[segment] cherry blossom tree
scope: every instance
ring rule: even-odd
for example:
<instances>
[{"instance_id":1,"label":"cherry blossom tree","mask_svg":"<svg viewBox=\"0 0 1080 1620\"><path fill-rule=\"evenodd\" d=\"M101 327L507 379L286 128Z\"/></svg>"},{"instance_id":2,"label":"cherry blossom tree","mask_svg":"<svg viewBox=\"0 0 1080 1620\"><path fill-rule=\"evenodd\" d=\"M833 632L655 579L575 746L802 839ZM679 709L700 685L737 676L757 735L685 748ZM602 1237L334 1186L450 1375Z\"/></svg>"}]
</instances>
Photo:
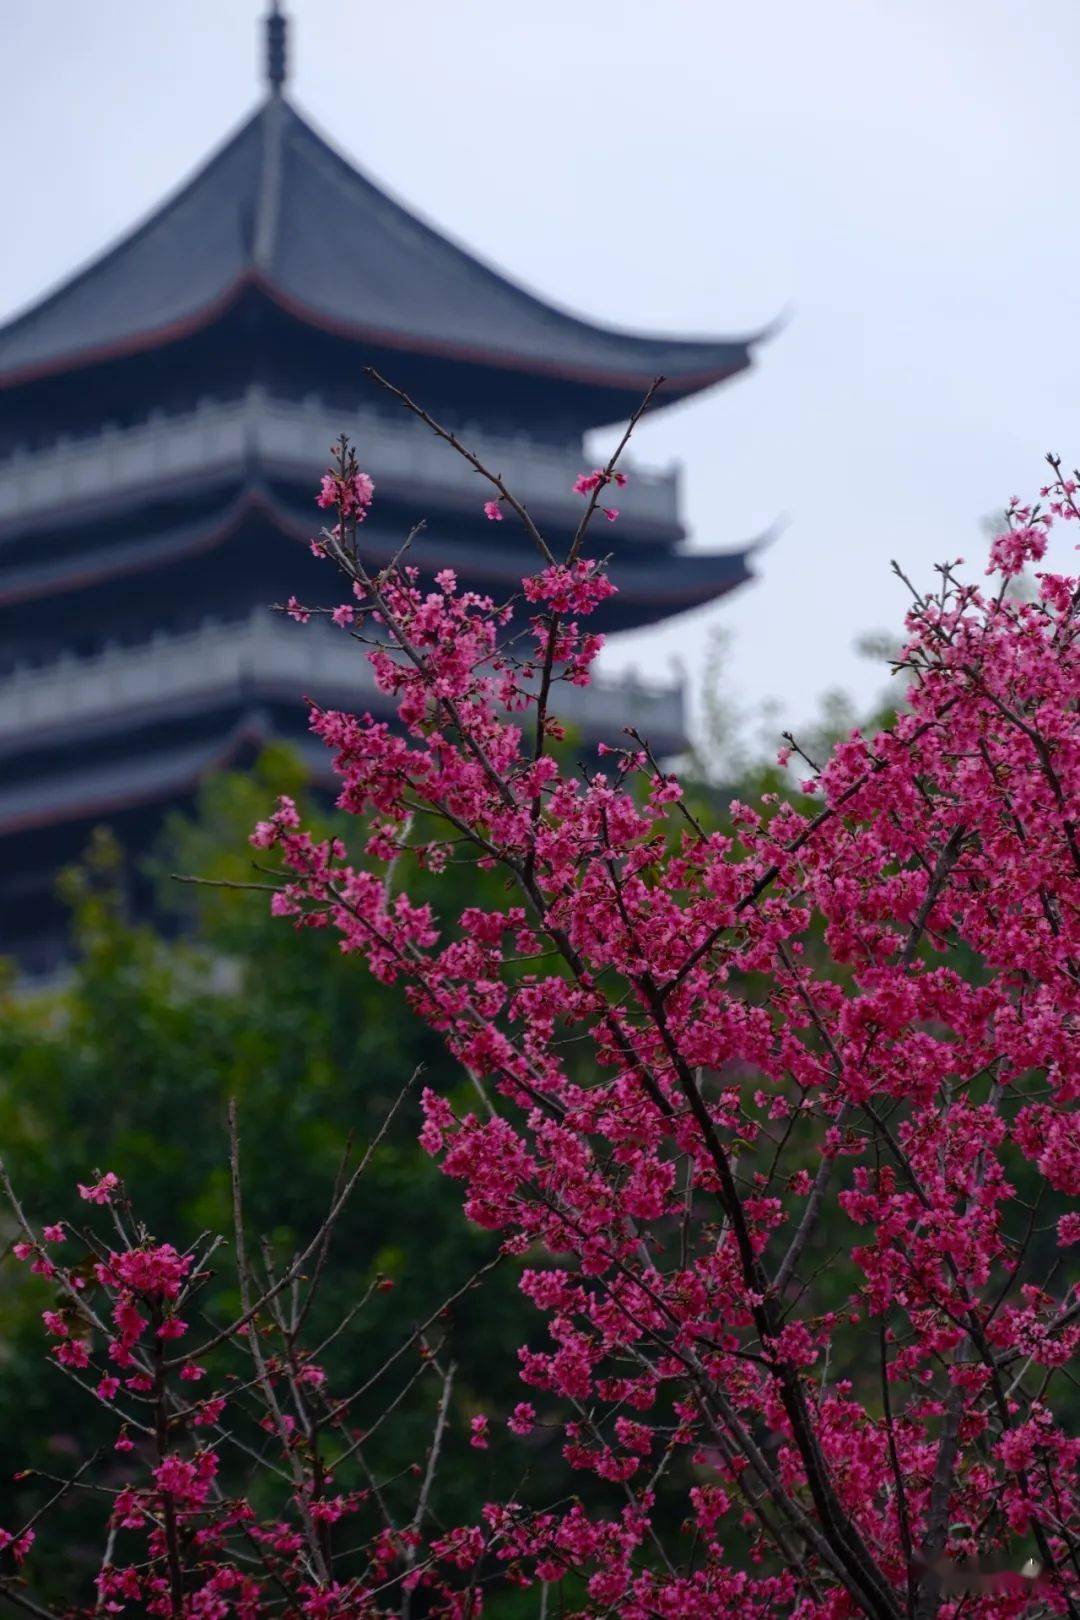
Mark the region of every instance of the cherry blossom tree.
<instances>
[{"instance_id":1,"label":"cherry blossom tree","mask_svg":"<svg viewBox=\"0 0 1080 1620\"><path fill-rule=\"evenodd\" d=\"M340 1396L317 1423L285 1424L284 1395L318 1386L288 1317L274 1313L323 1240L278 1275L268 1261L254 1294L239 1215L235 1238L245 1298L222 1338L245 1343L287 1509L269 1530L250 1499L214 1501L216 1409L197 1438L165 1398L163 1375L192 1365L175 1315L202 1263L120 1221L122 1244L97 1253L91 1275L112 1309L75 1335L90 1294L23 1213L22 1254L54 1268L70 1301L47 1325L57 1360L89 1379L93 1357L100 1399L155 1399L156 1460L116 1503L100 1591L110 1604L166 1614L445 1615L576 1613L636 1620L785 1616L814 1620L1080 1615L1079 1404L1069 1363L1080 1338L1080 1300L1069 1248L1080 1239L1080 1040L1080 659L1077 581L1043 571L1029 599L1009 584L1045 554L1049 526L1078 520L1077 487L1055 460L1042 507L1012 503L982 583L945 563L931 592L914 589L897 671L906 695L890 730L846 738L821 767L804 759L800 794L732 807L733 836L709 828L633 726L578 769L562 763L559 690L586 683L602 643L588 616L615 588L585 544L615 485L628 432L609 462L578 479L582 520L560 553L503 481L406 396L390 390L488 482L487 518L516 518L540 560L506 604L461 589L449 568L427 583L403 554L379 572L366 562L362 526L376 491L343 438L318 498L332 519L313 546L346 579L348 599L324 611L367 659L399 722L313 708L311 728L334 753L342 808L357 817L357 845L309 834L287 798L252 835L273 911L299 928L330 929L380 982L405 984L414 1013L440 1034L470 1083L470 1107L425 1089L422 1144L461 1186L466 1217L494 1233L536 1312L536 1334L519 1350L522 1401L473 1418L472 1453L561 1447L567 1494L537 1503L525 1485L491 1499L474 1525L440 1525L428 1510L444 1415L437 1418L414 1516L343 1542L321 1526L371 1506L333 1484L349 1447ZM461 861L500 878L503 902L442 908L416 888ZM119 1188L104 1177L83 1194L118 1212ZM120 1558L120 1535L143 1536L140 1553ZM25 1527L7 1532L18 1557L27 1552ZM237 1534L258 1544L245 1565Z\"/></svg>"}]
</instances>

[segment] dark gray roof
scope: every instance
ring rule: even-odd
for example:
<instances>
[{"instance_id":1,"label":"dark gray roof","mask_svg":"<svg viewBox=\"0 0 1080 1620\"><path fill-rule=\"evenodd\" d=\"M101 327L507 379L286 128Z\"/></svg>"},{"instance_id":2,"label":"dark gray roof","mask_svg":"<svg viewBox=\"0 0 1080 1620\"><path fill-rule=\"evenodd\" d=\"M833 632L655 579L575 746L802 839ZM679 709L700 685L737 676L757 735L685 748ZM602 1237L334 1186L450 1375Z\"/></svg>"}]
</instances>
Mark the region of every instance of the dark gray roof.
<instances>
[{"instance_id":1,"label":"dark gray roof","mask_svg":"<svg viewBox=\"0 0 1080 1620\"><path fill-rule=\"evenodd\" d=\"M0 330L0 383L141 349L205 325L247 286L256 286L297 318L362 341L617 388L644 388L659 372L669 378L668 397L695 391L747 367L751 341L652 337L600 327L553 307L478 260L406 210L338 155L282 97L273 94L197 175L135 231L33 308Z\"/></svg>"}]
</instances>

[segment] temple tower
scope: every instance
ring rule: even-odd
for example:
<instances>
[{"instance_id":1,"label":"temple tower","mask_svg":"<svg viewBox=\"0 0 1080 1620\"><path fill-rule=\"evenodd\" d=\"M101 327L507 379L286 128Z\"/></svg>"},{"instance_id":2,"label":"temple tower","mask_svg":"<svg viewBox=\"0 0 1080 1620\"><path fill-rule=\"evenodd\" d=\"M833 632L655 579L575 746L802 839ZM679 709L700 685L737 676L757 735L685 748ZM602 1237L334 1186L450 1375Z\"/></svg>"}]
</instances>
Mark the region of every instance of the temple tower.
<instances>
[{"instance_id":1,"label":"temple tower","mask_svg":"<svg viewBox=\"0 0 1080 1620\"><path fill-rule=\"evenodd\" d=\"M377 501L363 535L372 560L387 561L419 516L427 520L411 559L426 570L451 565L468 585L504 596L536 560L513 523L489 524L481 513L485 492L467 466L362 376L373 364L455 428L555 533L570 528L581 511L572 489L588 431L627 418L656 374L664 374L661 407L729 379L750 365L751 340L666 338L605 328L550 306L463 250L390 197L318 135L287 97L285 20L275 8L267 22L267 86L261 106L185 185L130 234L0 331L0 944L32 970L50 968L63 954L63 914L51 895L56 869L79 854L93 825L106 821L134 851L147 847L168 808L188 800L205 774L244 761L269 736L290 737L325 772L325 751L308 743L301 694L369 708L377 702L362 652L346 637L295 626L267 610L291 594L322 601L335 588L306 545L320 523L311 498L332 440L346 429L376 483ZM596 618L607 632L647 625L720 596L748 579L750 550L683 552L677 473L633 468L617 526L604 534L619 591ZM633 690L628 708L662 753L684 742L681 690L657 685ZM572 718L586 734L609 733L626 721L627 693L601 684L578 694Z\"/></svg>"}]
</instances>

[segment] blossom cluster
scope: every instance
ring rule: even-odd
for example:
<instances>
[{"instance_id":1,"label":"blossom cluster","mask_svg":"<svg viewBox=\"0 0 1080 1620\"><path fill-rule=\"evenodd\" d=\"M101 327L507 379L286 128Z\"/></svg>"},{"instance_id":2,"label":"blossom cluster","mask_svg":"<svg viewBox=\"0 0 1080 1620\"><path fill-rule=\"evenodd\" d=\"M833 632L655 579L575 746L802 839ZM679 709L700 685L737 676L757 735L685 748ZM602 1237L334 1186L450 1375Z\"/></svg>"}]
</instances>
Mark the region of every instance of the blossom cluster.
<instances>
[{"instance_id":1,"label":"blossom cluster","mask_svg":"<svg viewBox=\"0 0 1080 1620\"><path fill-rule=\"evenodd\" d=\"M374 498L374 484L369 475L357 470L346 475L332 470L324 475L316 501L317 505L324 509L337 509L344 520L356 523L364 520Z\"/></svg>"},{"instance_id":2,"label":"blossom cluster","mask_svg":"<svg viewBox=\"0 0 1080 1620\"><path fill-rule=\"evenodd\" d=\"M591 473L579 475L573 485L573 492L588 498L595 499L600 490L613 483L618 487L626 487L627 475L616 468L594 468ZM614 507L600 506L604 516L609 522L613 522L619 517L619 509Z\"/></svg>"},{"instance_id":3,"label":"blossom cluster","mask_svg":"<svg viewBox=\"0 0 1080 1620\"><path fill-rule=\"evenodd\" d=\"M428 1090L422 1144L462 1186L465 1213L528 1262L520 1285L547 1324L547 1346L522 1346L520 1375L561 1435L566 1465L625 1495L622 1508L491 1506L486 1524L462 1533L462 1569L497 1528L507 1579L584 1582L586 1613L687 1615L958 1613L943 1594L959 1582L964 1616L1077 1611L1080 1443L1069 1431L1063 1369L1080 1346L1080 1299L1058 1261L1078 1224L1063 1202L1080 1194L1080 726L1076 580L1045 573L1032 600L1015 601L1003 587L1024 564L1041 560L1055 515L1013 505L990 566L1003 588L985 592L945 566L934 594L915 593L898 670L906 686L896 723L876 735L850 734L796 794L730 806L731 832L705 827L635 732L590 775L562 769L552 751L559 679L581 679L582 622L608 590L603 569L572 554L522 582L524 599L539 608L532 658L509 660L506 613L464 591L427 594L409 570L372 588L386 640L368 655L401 723L314 710L312 728L334 752L341 806L368 824L362 859L278 821L268 841L283 861L275 908L302 926L332 927L380 980L405 982L413 1009L441 1036L486 1100L479 1113ZM449 845L504 877L507 900L451 912L412 892L411 872L438 872ZM656 1518L662 1479L684 1495L688 1542L665 1544ZM1016 1575L965 1584L955 1571L971 1564ZM511 1434L532 1433L535 1407L511 1415ZM611 472L580 478L580 493L594 494ZM821 1246L841 1231L840 1259ZM1037 1582L1015 1573L1034 1559Z\"/></svg>"},{"instance_id":4,"label":"blossom cluster","mask_svg":"<svg viewBox=\"0 0 1080 1620\"><path fill-rule=\"evenodd\" d=\"M328 1220L294 1261L256 1286L237 1221L240 1311L220 1324L193 1326L219 1239L181 1250L146 1233L118 1174L109 1171L77 1190L109 1223L100 1233L57 1220L35 1228L5 1180L21 1235L13 1251L55 1290L55 1303L41 1313L52 1361L113 1421L113 1440L96 1481L89 1457L73 1478L102 1494L104 1552L84 1599L69 1593L65 1616L183 1616L187 1620L252 1620L280 1612L305 1620L369 1620L400 1611L401 1596L422 1582L431 1614L464 1616L458 1580L448 1581L438 1558L417 1563L423 1510L398 1524L362 1460L365 1430L357 1395L335 1393L315 1351L305 1347L302 1329L317 1285L303 1260L325 1247L333 1222ZM38 1533L41 1508L20 1525L0 1528L0 1597L38 1614L51 1612L29 1595L37 1568L47 1573L57 1537ZM395 1410L419 1378L443 1373L437 1351L415 1329L389 1350L375 1383L411 1349L418 1367L388 1399ZM473 1445L482 1445L486 1419L476 1418L468 1434ZM357 1313L343 1306L341 1332ZM427 1457L432 1476L438 1443Z\"/></svg>"},{"instance_id":5,"label":"blossom cluster","mask_svg":"<svg viewBox=\"0 0 1080 1620\"><path fill-rule=\"evenodd\" d=\"M146 1551L102 1570L102 1597L154 1613L250 1616L283 1609L307 1617L409 1613L476 1618L489 1585L534 1592L536 1610L620 1619L989 1620L1080 1613L1080 1452L1069 1366L1080 1346L1080 1293L1068 1253L1080 1231L1080 766L1078 581L1043 571L1027 596L1007 589L1017 570L1044 558L1047 529L1077 509L1056 465L1050 512L1011 505L985 588L943 565L934 592L914 592L896 672L904 692L892 725L850 733L796 790L731 804L719 825L631 727L582 772L560 747L559 693L588 679L600 644L587 619L613 588L577 533L561 561L546 544L517 601L496 604L443 571L429 588L411 564L369 570L341 493L363 477L344 443L329 479L340 524L325 552L352 584L355 633L397 721L313 707L310 726L331 752L357 843L313 835L286 799L252 833L254 847L280 862L271 909L300 928L328 929L382 983L397 983L461 1068L461 1092L424 1091L421 1145L460 1186L467 1219L495 1236L538 1325L517 1353L523 1398L508 1412L470 1414L466 1453L520 1452L523 1479L532 1445L558 1446L567 1484L554 1503L501 1495L472 1524L382 1525L357 1536L363 1570L338 1576L332 1527L372 1505L320 1462L303 1419L310 1398L347 1454L346 1410L286 1339L273 1360L247 1308L224 1336L247 1346L290 1504L272 1523L216 1485L227 1389L190 1404L175 1440L161 1382L203 1367L202 1350L174 1350L203 1262L128 1226L124 1246L102 1245L91 1274L110 1307L86 1299L86 1276L55 1259L66 1225L22 1233L23 1258L59 1282L64 1302L44 1324L68 1373L97 1381L99 1400L150 1400L157 1451L113 1511ZM488 874L464 907L439 894L449 859ZM100 1176L82 1196L117 1210L118 1183ZM612 463L579 481L589 503L618 474ZM26 1526L5 1532L26 1561Z\"/></svg>"}]
</instances>

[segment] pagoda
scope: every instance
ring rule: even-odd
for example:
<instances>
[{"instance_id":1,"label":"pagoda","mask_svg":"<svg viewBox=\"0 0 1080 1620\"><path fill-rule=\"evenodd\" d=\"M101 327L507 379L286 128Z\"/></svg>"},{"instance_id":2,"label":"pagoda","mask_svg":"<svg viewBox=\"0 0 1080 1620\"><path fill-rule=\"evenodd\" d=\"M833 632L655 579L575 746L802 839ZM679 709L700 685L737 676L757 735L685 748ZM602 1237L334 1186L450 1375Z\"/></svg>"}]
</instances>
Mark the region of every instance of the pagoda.
<instances>
[{"instance_id":1,"label":"pagoda","mask_svg":"<svg viewBox=\"0 0 1080 1620\"><path fill-rule=\"evenodd\" d=\"M379 702L364 655L348 637L315 622L301 629L269 609L291 595L318 602L335 589L307 546L319 522L311 499L333 439L346 430L376 483L377 501L362 536L372 563L388 561L418 517L427 523L410 556L424 571L450 565L470 587L504 596L536 562L525 537L482 516L485 491L470 467L363 376L374 365L456 431L554 533L572 528L581 506L572 489L588 431L626 419L657 375L666 378L655 405L672 403L735 376L751 363L751 341L653 337L595 325L542 301L440 234L382 191L324 140L285 95L286 23L275 7L267 22L267 91L259 108L186 184L134 231L0 331L0 944L32 973L62 961L66 921L54 893L56 870L79 855L94 825L107 822L132 851L146 850L168 809L188 802L207 773L246 762L269 737L291 738L320 774L328 760L307 736L303 695L374 710ZM719 553L684 551L677 474L633 468L617 526L604 534L618 591L597 616L601 630L635 629L717 598L748 579L751 547ZM588 737L617 732L629 713L661 754L685 743L681 689L675 684L571 688L564 712Z\"/></svg>"}]
</instances>

